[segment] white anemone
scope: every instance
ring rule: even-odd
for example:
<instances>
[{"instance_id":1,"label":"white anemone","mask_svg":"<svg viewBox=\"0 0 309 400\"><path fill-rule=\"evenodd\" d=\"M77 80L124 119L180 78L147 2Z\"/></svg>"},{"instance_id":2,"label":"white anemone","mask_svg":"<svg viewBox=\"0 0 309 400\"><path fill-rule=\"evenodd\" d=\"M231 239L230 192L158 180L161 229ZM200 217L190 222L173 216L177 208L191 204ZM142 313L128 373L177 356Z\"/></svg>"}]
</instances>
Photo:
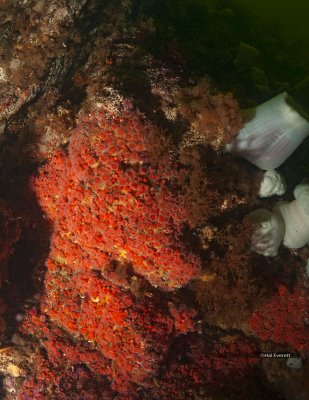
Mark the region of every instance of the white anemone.
<instances>
[{"instance_id":1,"label":"white anemone","mask_svg":"<svg viewBox=\"0 0 309 400\"><path fill-rule=\"evenodd\" d=\"M251 115L251 119L245 123L243 128L239 132L235 139L231 143L226 146L226 151L230 152L237 156L243 157L262 170L272 170L280 166L295 150L309 134L309 122L304 118L287 102L288 96L285 92L250 110L244 111L244 114Z\"/></svg>"}]
</instances>

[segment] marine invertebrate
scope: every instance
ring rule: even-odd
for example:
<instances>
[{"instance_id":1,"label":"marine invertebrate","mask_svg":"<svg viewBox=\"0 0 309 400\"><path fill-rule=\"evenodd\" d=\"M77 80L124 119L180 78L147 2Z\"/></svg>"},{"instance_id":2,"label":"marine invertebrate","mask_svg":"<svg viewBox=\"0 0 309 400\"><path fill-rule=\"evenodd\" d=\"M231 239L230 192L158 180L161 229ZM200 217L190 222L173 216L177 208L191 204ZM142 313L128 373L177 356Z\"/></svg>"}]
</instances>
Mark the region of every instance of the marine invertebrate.
<instances>
[{"instance_id":1,"label":"marine invertebrate","mask_svg":"<svg viewBox=\"0 0 309 400\"><path fill-rule=\"evenodd\" d=\"M309 184L301 184L296 186L294 193L295 200L291 202L282 201L275 204L272 212L265 209L259 209L254 211L247 216L253 225L253 232L251 240L252 246L252 250L257 253L267 256L273 256L277 255L277 251L282 242L285 247L290 248L299 248L309 243Z\"/></svg>"},{"instance_id":2,"label":"marine invertebrate","mask_svg":"<svg viewBox=\"0 0 309 400\"><path fill-rule=\"evenodd\" d=\"M270 197L276 195L282 195L285 193L286 189L286 183L284 178L278 171L274 170L269 170L264 173L262 178L258 195L262 198L265 197Z\"/></svg>"},{"instance_id":3,"label":"marine invertebrate","mask_svg":"<svg viewBox=\"0 0 309 400\"><path fill-rule=\"evenodd\" d=\"M251 239L251 250L257 253L265 256L272 257L276 256L279 248L284 238L285 230L285 226L283 221L279 217L279 216L268 210L264 209L257 209L249 214L247 217L249 222L253 225L253 231Z\"/></svg>"},{"instance_id":4,"label":"marine invertebrate","mask_svg":"<svg viewBox=\"0 0 309 400\"><path fill-rule=\"evenodd\" d=\"M97 400L102 399L113 400L113 393L106 383L95 379L96 375L91 373L83 364L76 365L66 369L66 364L54 364L46 360L43 355L39 354L34 356L35 370L35 375L26 379L23 383L22 387L18 395L18 400L28 400L30 399L43 400L49 397L51 393L57 393L57 399L62 400L70 398L74 399Z\"/></svg>"},{"instance_id":5,"label":"marine invertebrate","mask_svg":"<svg viewBox=\"0 0 309 400\"><path fill-rule=\"evenodd\" d=\"M59 257L69 264L73 262L72 256L74 252L76 260L80 246L92 261L91 268L106 272L110 261L114 260L121 264L130 264L136 272L144 276L153 285L166 290L171 290L183 286L191 279L198 276L200 269L200 259L188 249L184 242L180 239L186 217L181 190L178 183L180 175L185 173L185 169L174 163L155 166L150 164L150 158L146 142L148 137L153 134L150 127L142 124L140 119L133 113L123 114L121 119L102 113L98 115L92 115L83 121L73 134L70 144L68 158L61 152L57 153L51 162L41 169L39 177L34 180L34 186L40 203L49 219L55 223L55 228L53 241L56 254L52 251L51 255L54 259ZM85 268L85 261L77 263L80 270ZM71 236L71 242L64 240L64 236Z\"/></svg>"},{"instance_id":6,"label":"marine invertebrate","mask_svg":"<svg viewBox=\"0 0 309 400\"><path fill-rule=\"evenodd\" d=\"M196 323L195 319L197 315L197 311L195 309L191 308L188 307L183 304L179 304L177 305L171 302L169 302L169 310L171 314L173 317L174 323L176 330L179 334L183 333L182 334L190 332L195 332L196 330Z\"/></svg>"},{"instance_id":7,"label":"marine invertebrate","mask_svg":"<svg viewBox=\"0 0 309 400\"><path fill-rule=\"evenodd\" d=\"M181 143L181 148L184 149L196 145L201 144L205 146L209 146L217 151L225 146L237 133L241 126L241 115L239 111L237 103L231 93L223 94L211 95L209 83L204 78L191 88L183 88L178 90L177 98L179 113L191 124Z\"/></svg>"},{"instance_id":8,"label":"marine invertebrate","mask_svg":"<svg viewBox=\"0 0 309 400\"><path fill-rule=\"evenodd\" d=\"M240 377L248 376L254 366L258 361L256 354L256 347L253 341L244 338L240 338L228 343L212 343L211 345L209 340L205 340L201 335L191 334L185 336L181 336L175 341L169 362L162 372L161 376L157 379L158 385L152 389L153 395L149 398L162 400L174 399L185 400L191 397L192 392L197 392L204 387L206 392L208 386L222 381L223 377L226 378L230 377L234 380ZM182 359L178 356L183 355Z\"/></svg>"},{"instance_id":9,"label":"marine invertebrate","mask_svg":"<svg viewBox=\"0 0 309 400\"><path fill-rule=\"evenodd\" d=\"M288 94L285 92L278 95L253 109L244 111L244 115L250 116L250 118L232 142L226 146L226 151L230 152L246 159L259 168L263 170L273 170L281 165L309 135L309 122L290 104Z\"/></svg>"},{"instance_id":10,"label":"marine invertebrate","mask_svg":"<svg viewBox=\"0 0 309 400\"><path fill-rule=\"evenodd\" d=\"M289 248L299 248L309 243L309 184L301 184L296 186L294 193L295 200L291 202L277 202L273 211L283 219L285 226L285 233L283 243L283 245Z\"/></svg>"},{"instance_id":11,"label":"marine invertebrate","mask_svg":"<svg viewBox=\"0 0 309 400\"><path fill-rule=\"evenodd\" d=\"M160 295L145 291L139 297L130 290L132 282L140 280L150 291L159 288L167 292L181 287L200 274L200 260L182 241L185 213L182 201L184 189L180 186L180 174L186 174L186 169L162 156L154 164L147 146L148 140L157 133L135 113L128 112L119 117L103 112L84 116L73 133L67 153L59 150L31 182L47 219L53 224L54 229L51 239L50 253L46 263L45 294L42 300L41 308L53 324L80 343L94 343L96 350L107 363L106 371L99 372L112 381L112 389L132 398L137 385L152 386L152 377L156 374L174 336L193 331L195 327L195 310L169 305L169 312ZM44 343L50 361L58 363L60 349L66 347L47 332L48 341ZM93 365L87 357L87 367L92 370ZM72 364L77 355L68 351L72 356ZM34 318L33 325L41 323Z\"/></svg>"},{"instance_id":12,"label":"marine invertebrate","mask_svg":"<svg viewBox=\"0 0 309 400\"><path fill-rule=\"evenodd\" d=\"M280 285L277 289L277 293L274 294L270 301L259 309L255 311L249 320L249 325L253 332L263 341L270 340L274 342L286 344L299 351L304 350L309 351L309 332L306 322L308 318L308 297L306 294L306 289L297 284L293 291L289 291L287 287Z\"/></svg>"},{"instance_id":13,"label":"marine invertebrate","mask_svg":"<svg viewBox=\"0 0 309 400\"><path fill-rule=\"evenodd\" d=\"M108 366L111 362L115 367L115 371L101 371L101 374L109 375L114 382L121 378L127 381L146 384L158 368L159 364L168 348L173 326L172 318L165 312L157 301L148 298L135 304L135 299L131 293L116 286L90 272L74 273L71 268L61 265L54 265L54 270L48 273L46 279L46 294L42 307L54 324L69 334L78 338L80 343L85 342L94 343L98 353ZM50 343L45 343L45 347L48 351L50 357L55 357ZM33 323L40 326L40 322L31 316ZM68 286L69 281L74 281L75 285ZM87 365L93 369L89 358ZM47 337L51 336L47 331ZM115 389L117 384L113 383ZM59 348L63 347L60 343Z\"/></svg>"}]
</instances>

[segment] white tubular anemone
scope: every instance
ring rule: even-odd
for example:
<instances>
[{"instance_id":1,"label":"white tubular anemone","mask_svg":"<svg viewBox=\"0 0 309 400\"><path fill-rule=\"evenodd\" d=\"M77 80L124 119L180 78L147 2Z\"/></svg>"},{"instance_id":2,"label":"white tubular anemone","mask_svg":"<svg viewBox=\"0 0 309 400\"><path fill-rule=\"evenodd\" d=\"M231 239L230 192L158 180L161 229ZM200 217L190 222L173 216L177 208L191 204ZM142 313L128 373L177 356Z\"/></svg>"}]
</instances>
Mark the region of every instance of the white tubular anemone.
<instances>
[{"instance_id":1,"label":"white tubular anemone","mask_svg":"<svg viewBox=\"0 0 309 400\"><path fill-rule=\"evenodd\" d=\"M259 209L247 215L253 226L253 232L251 240L251 250L262 255L272 257L277 255L278 249L283 241L284 247L291 248L300 248L309 243L309 184L301 184L295 187L294 194L295 199L291 202L279 202L274 205L273 212L263 209Z\"/></svg>"},{"instance_id":2,"label":"white tubular anemone","mask_svg":"<svg viewBox=\"0 0 309 400\"><path fill-rule=\"evenodd\" d=\"M280 196L284 194L286 190L286 183L284 178L278 171L274 170L269 170L264 173L262 178L258 195L262 198L269 197L276 195Z\"/></svg>"},{"instance_id":3,"label":"white tubular anemone","mask_svg":"<svg viewBox=\"0 0 309 400\"><path fill-rule=\"evenodd\" d=\"M253 226L253 232L251 240L251 250L259 254L270 257L274 257L278 254L278 250L283 240L285 232L285 227L283 222L280 217L270 211L263 209L257 209L249 214L248 217Z\"/></svg>"},{"instance_id":4,"label":"white tubular anemone","mask_svg":"<svg viewBox=\"0 0 309 400\"><path fill-rule=\"evenodd\" d=\"M288 94L284 92L253 109L248 110L243 113L254 115L244 126L239 132L234 141L226 146L226 151L230 152L237 156L242 157L263 170L272 170L280 166L295 150L309 134L309 122L304 118L293 108L287 102Z\"/></svg>"},{"instance_id":5,"label":"white tubular anemone","mask_svg":"<svg viewBox=\"0 0 309 400\"><path fill-rule=\"evenodd\" d=\"M288 248L300 248L306 245L309 241L309 184L301 184L296 186L294 193L295 200L291 202L278 202L275 206L273 211L284 219L285 226L285 234L283 242L283 245Z\"/></svg>"}]
</instances>

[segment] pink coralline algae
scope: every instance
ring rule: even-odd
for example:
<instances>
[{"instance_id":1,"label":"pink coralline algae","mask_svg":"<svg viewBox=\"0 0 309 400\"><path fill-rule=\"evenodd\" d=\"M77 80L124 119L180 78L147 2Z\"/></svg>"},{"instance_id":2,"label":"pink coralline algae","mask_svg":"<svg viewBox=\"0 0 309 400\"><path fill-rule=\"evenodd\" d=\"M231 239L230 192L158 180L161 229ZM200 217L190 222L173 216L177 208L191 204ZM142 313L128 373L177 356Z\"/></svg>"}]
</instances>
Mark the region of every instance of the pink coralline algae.
<instances>
[{"instance_id":1,"label":"pink coralline algae","mask_svg":"<svg viewBox=\"0 0 309 400\"><path fill-rule=\"evenodd\" d=\"M277 343L286 344L299 351L309 351L309 332L307 324L309 316L309 305L306 290L298 284L291 293L283 284L279 286L276 294L262 309L256 310L249 321L249 326L258 337L264 341L270 340Z\"/></svg>"}]
</instances>

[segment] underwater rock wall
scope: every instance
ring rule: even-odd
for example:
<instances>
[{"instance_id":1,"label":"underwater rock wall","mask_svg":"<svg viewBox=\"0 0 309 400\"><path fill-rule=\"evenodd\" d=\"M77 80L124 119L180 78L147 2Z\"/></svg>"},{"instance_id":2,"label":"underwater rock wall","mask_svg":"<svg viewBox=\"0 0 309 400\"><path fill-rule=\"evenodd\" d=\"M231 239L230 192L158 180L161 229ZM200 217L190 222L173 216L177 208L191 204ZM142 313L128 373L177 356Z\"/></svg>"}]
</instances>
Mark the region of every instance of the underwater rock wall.
<instances>
[{"instance_id":1,"label":"underwater rock wall","mask_svg":"<svg viewBox=\"0 0 309 400\"><path fill-rule=\"evenodd\" d=\"M250 252L251 229L243 217L258 207L272 208L275 198L262 200L257 197L262 173L245 161L224 153L224 148L243 126L238 104L253 104L281 87L284 81L273 80L273 71L264 66L269 86L261 92L250 80L252 70L261 77L254 64L244 65L244 57L250 53L260 67L260 57L235 24L235 12L222 5L195 0L184 0L179 8L170 8L174 1L162 1L159 13L152 11L157 2L122 0L102 3L98 1L27 0L1 2L0 83L1 243L1 327L0 370L3 396L8 399L167 399L307 399L308 311L308 279L304 273L309 248L297 250L280 248L278 256L270 259ZM308 176L307 139L298 151L282 168L289 188ZM287 352L295 355L298 368L287 367L286 359L270 360L259 357L262 352ZM178 11L192 33L180 44L176 25ZM190 19L194 10L203 10L198 19ZM291 199L291 188L281 199ZM195 68L201 58L204 64Z\"/></svg>"}]
</instances>

